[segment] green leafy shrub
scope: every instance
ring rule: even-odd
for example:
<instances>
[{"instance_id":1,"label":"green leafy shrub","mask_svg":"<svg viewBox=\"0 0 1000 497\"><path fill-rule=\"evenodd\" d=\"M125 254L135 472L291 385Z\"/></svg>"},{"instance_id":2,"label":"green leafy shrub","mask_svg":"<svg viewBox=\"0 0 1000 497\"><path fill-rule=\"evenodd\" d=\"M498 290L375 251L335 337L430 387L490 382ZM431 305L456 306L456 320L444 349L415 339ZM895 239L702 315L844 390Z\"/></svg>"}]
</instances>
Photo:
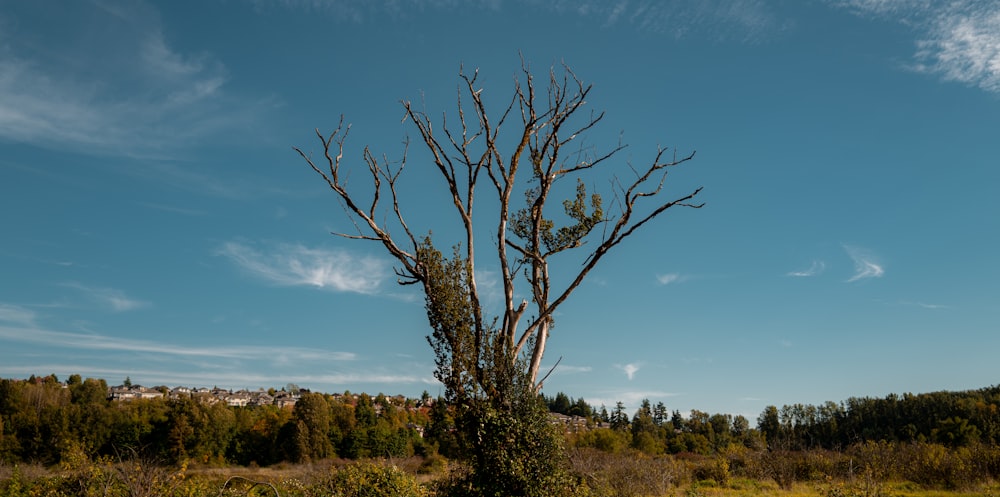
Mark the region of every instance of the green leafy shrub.
<instances>
[{"instance_id":1,"label":"green leafy shrub","mask_svg":"<svg viewBox=\"0 0 1000 497\"><path fill-rule=\"evenodd\" d=\"M16 464L7 477L0 481L0 491L4 496L14 497L27 496L29 491L29 484L20 467Z\"/></svg>"},{"instance_id":2,"label":"green leafy shrub","mask_svg":"<svg viewBox=\"0 0 1000 497\"><path fill-rule=\"evenodd\" d=\"M424 497L428 495L427 490L420 485L413 476L393 466L379 464L372 462L361 462L338 468L323 486L334 495L340 497Z\"/></svg>"},{"instance_id":3,"label":"green leafy shrub","mask_svg":"<svg viewBox=\"0 0 1000 497\"><path fill-rule=\"evenodd\" d=\"M631 434L627 431L615 430L608 428L596 428L576 435L574 444L578 447L592 447L605 452L614 453L619 453L625 450L629 446Z\"/></svg>"},{"instance_id":4,"label":"green leafy shrub","mask_svg":"<svg viewBox=\"0 0 1000 497\"><path fill-rule=\"evenodd\" d=\"M442 490L443 495L506 496L544 497L562 495L571 491L572 482L562 444L563 437L551 425L546 407L540 398L525 390L516 393L510 405L497 408L487 401L469 403L458 420L465 441L470 470L457 473Z\"/></svg>"}]
</instances>

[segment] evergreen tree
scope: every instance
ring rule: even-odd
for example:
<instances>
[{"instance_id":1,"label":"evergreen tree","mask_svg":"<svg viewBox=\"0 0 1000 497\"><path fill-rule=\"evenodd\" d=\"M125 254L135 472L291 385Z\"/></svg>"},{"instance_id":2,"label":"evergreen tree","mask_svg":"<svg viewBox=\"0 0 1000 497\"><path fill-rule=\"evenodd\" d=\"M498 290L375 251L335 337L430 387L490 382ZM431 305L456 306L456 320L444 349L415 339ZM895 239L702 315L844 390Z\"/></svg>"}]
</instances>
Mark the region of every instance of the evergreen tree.
<instances>
[{"instance_id":1,"label":"evergreen tree","mask_svg":"<svg viewBox=\"0 0 1000 497\"><path fill-rule=\"evenodd\" d=\"M653 420L656 426L662 426L669 420L668 416L668 412L666 407L662 401L659 401L653 410Z\"/></svg>"},{"instance_id":2,"label":"evergreen tree","mask_svg":"<svg viewBox=\"0 0 1000 497\"><path fill-rule=\"evenodd\" d=\"M623 431L629 428L629 419L625 410L624 402L618 401L610 416L609 421L612 429Z\"/></svg>"}]
</instances>

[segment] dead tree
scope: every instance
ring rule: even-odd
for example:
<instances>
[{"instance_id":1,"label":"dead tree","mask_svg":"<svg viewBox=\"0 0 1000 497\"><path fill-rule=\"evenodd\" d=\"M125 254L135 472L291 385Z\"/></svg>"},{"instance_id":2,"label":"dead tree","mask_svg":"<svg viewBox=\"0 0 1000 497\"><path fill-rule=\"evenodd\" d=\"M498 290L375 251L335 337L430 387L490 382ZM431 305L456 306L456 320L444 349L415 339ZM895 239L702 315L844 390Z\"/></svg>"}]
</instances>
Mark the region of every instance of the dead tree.
<instances>
[{"instance_id":1,"label":"dead tree","mask_svg":"<svg viewBox=\"0 0 1000 497\"><path fill-rule=\"evenodd\" d=\"M323 154L317 159L298 148L294 148L333 191L357 229L355 233L334 233L342 237L380 243L397 262L398 283L422 285L430 316L433 305L461 316L438 327L431 343L453 357L438 366L444 376L466 375L471 388L486 389L485 349L498 348L507 361L518 361L534 388L541 388L540 369L556 311L611 250L672 207L700 208L703 204L693 202L702 188L665 200L664 186L670 169L692 159L695 153L679 156L660 147L646 166L638 168L618 157L625 146L620 142L605 152L595 152L583 139L604 117L604 113L584 112L591 89L566 66L550 68L546 93L539 95L531 72L523 61L510 99L492 118L477 80L478 70L469 74L460 69L457 109L450 122L446 114L437 129L426 112L403 100L404 119L413 123L427 158L441 177L461 224L463 239L451 242L455 249L454 259L444 260L426 235L420 234L407 223L399 196L402 174L408 164L410 143L407 139L401 160L393 162L366 147L360 156L367 169L368 187L357 190L348 187L344 146L350 129L342 116L336 129L328 135L316 130ZM491 314L485 308L475 277L477 264L484 262L476 236L491 238L486 246L503 280L503 309ZM550 277L550 264L556 255L576 250L581 264L567 283L557 286ZM587 194L586 180L601 171L609 178L612 201L607 209L598 193ZM476 195L490 195L489 218L474 216ZM552 207L552 197L566 194L556 187L575 181L575 191ZM451 272L433 271L434 257L453 264ZM453 279L447 298L441 295L444 274ZM526 284L525 299L517 297L520 284ZM514 206L517 198L524 198L524 206Z\"/></svg>"}]
</instances>

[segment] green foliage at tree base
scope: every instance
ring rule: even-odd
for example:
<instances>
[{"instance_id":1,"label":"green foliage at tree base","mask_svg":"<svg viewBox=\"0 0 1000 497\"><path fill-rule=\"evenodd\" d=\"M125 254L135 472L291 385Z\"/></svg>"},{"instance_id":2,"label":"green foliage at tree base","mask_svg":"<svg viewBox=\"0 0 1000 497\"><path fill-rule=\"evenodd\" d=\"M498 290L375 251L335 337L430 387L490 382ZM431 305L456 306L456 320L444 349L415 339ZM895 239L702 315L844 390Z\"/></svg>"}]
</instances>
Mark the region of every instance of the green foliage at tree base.
<instances>
[{"instance_id":1,"label":"green foliage at tree base","mask_svg":"<svg viewBox=\"0 0 1000 497\"><path fill-rule=\"evenodd\" d=\"M546 407L540 399L526 392L512 409L499 409L485 401L472 403L462 415L459 422L463 433L469 444L467 448L471 466L455 475L441 490L444 495L481 496L486 497L516 496L535 497L569 495L573 482L563 450L562 437L551 425Z\"/></svg>"},{"instance_id":2,"label":"green foliage at tree base","mask_svg":"<svg viewBox=\"0 0 1000 497\"><path fill-rule=\"evenodd\" d=\"M324 485L333 495L340 497L424 497L428 495L427 490L419 484L413 476L394 466L384 465L369 461L352 464L336 470Z\"/></svg>"}]
</instances>

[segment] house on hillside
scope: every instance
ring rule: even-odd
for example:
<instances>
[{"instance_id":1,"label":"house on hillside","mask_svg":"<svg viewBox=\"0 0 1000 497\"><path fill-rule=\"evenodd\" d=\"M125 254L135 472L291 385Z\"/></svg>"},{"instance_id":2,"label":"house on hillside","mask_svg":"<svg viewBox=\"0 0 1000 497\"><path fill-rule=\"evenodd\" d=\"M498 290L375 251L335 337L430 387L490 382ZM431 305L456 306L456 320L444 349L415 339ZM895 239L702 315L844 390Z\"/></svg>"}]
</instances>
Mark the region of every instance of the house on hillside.
<instances>
[{"instance_id":1,"label":"house on hillside","mask_svg":"<svg viewBox=\"0 0 1000 497\"><path fill-rule=\"evenodd\" d=\"M561 426L568 430L573 432L583 430L587 430L588 428L587 418L575 415L571 416L558 413L549 412L550 419L550 423L554 425Z\"/></svg>"},{"instance_id":2,"label":"house on hillside","mask_svg":"<svg viewBox=\"0 0 1000 497\"><path fill-rule=\"evenodd\" d=\"M278 406L279 408L292 407L296 404L297 400L301 397L299 395L290 393L290 392L281 391L276 393L273 400L273 404Z\"/></svg>"},{"instance_id":3,"label":"house on hillside","mask_svg":"<svg viewBox=\"0 0 1000 497\"><path fill-rule=\"evenodd\" d=\"M274 397L272 396L262 389L254 392L250 392L250 400L248 405L255 406L261 406L270 405L274 404Z\"/></svg>"},{"instance_id":4,"label":"house on hillside","mask_svg":"<svg viewBox=\"0 0 1000 497\"><path fill-rule=\"evenodd\" d=\"M144 399L162 398L164 395L161 391L137 385L131 385L129 386L121 385L109 387L108 394L108 398L112 400L121 401L125 400Z\"/></svg>"},{"instance_id":5,"label":"house on hillside","mask_svg":"<svg viewBox=\"0 0 1000 497\"><path fill-rule=\"evenodd\" d=\"M192 390L187 387L179 386L169 390L168 398L175 400L192 397Z\"/></svg>"},{"instance_id":6,"label":"house on hillside","mask_svg":"<svg viewBox=\"0 0 1000 497\"><path fill-rule=\"evenodd\" d=\"M223 397L223 399L229 407L246 407L250 403L251 399L250 393L244 390L233 393L227 395Z\"/></svg>"}]
</instances>

